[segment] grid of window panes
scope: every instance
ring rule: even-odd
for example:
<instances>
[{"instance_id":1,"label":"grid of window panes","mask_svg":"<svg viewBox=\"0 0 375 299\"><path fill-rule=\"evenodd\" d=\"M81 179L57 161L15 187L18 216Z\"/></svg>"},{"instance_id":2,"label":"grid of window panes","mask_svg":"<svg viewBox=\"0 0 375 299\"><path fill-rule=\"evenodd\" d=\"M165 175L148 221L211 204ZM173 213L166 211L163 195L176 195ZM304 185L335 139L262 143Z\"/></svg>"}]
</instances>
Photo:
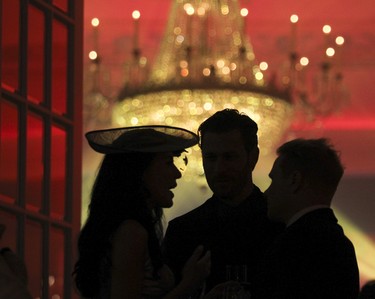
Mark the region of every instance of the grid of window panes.
<instances>
[{"instance_id":1,"label":"grid of window panes","mask_svg":"<svg viewBox=\"0 0 375 299\"><path fill-rule=\"evenodd\" d=\"M0 238L0 247L9 247L24 259L28 273L28 288L33 298L44 298L63 299L76 298L72 285L71 273L74 260L76 237L80 227L81 165L81 99L80 94L82 82L81 71L83 0L1 0L1 4L0 97L0 224L5 224L6 230Z\"/></svg>"}]
</instances>

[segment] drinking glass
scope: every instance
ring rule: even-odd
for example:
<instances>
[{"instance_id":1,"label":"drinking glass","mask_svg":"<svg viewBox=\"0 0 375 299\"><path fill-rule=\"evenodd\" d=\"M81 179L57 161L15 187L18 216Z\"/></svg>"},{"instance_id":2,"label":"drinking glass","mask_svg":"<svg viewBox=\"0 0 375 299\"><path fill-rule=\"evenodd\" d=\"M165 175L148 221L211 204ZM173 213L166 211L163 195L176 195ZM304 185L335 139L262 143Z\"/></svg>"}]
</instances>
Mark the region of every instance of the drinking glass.
<instances>
[{"instance_id":1,"label":"drinking glass","mask_svg":"<svg viewBox=\"0 0 375 299\"><path fill-rule=\"evenodd\" d=\"M240 283L241 287L239 290L237 287L233 287L229 286L225 288L223 296L223 299L250 299L251 297L250 291L249 288L249 283L247 277L247 266L245 265L227 265L226 268L226 280L229 281L236 281Z\"/></svg>"}]
</instances>

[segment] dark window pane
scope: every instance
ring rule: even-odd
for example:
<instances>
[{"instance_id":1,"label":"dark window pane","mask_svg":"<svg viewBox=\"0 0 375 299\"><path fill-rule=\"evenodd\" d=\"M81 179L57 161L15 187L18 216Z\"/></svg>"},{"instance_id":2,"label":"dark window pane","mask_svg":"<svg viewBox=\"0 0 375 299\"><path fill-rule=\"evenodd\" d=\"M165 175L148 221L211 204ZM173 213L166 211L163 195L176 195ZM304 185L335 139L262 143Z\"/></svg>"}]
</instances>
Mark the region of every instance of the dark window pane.
<instances>
[{"instance_id":1,"label":"dark window pane","mask_svg":"<svg viewBox=\"0 0 375 299\"><path fill-rule=\"evenodd\" d=\"M58 21L54 20L53 22L52 53L52 110L57 113L62 114L66 114L67 94L67 72L68 58L67 54L68 38L68 31L65 25Z\"/></svg>"},{"instance_id":2,"label":"dark window pane","mask_svg":"<svg viewBox=\"0 0 375 299\"><path fill-rule=\"evenodd\" d=\"M19 127L18 118L18 111L16 106L4 100L1 100L0 105L0 200L9 202L10 203L14 203L17 197L18 183L18 144L19 136L18 131Z\"/></svg>"},{"instance_id":3,"label":"dark window pane","mask_svg":"<svg viewBox=\"0 0 375 299\"><path fill-rule=\"evenodd\" d=\"M19 1L2 1L2 8L3 12L0 19L2 24L1 41L2 46L1 63L1 76L2 80L1 84L3 88L13 91L19 88L18 83L19 57Z\"/></svg>"},{"instance_id":4,"label":"dark window pane","mask_svg":"<svg viewBox=\"0 0 375 299\"><path fill-rule=\"evenodd\" d=\"M5 230L1 236L0 234L0 248L8 247L12 249L12 251L17 252L17 246L18 234L17 236L18 226L17 217L13 214L12 213L8 213L2 210L0 210L0 224L4 225L5 226Z\"/></svg>"},{"instance_id":5,"label":"dark window pane","mask_svg":"<svg viewBox=\"0 0 375 299\"><path fill-rule=\"evenodd\" d=\"M37 116L30 113L27 118L27 132L26 175L26 208L35 211L40 211L42 202L43 178L44 171L43 158L43 138L44 140L43 122L42 118Z\"/></svg>"},{"instance_id":6,"label":"dark window pane","mask_svg":"<svg viewBox=\"0 0 375 299\"><path fill-rule=\"evenodd\" d=\"M66 12L68 12L68 0L53 0L53 4L57 7Z\"/></svg>"},{"instance_id":7,"label":"dark window pane","mask_svg":"<svg viewBox=\"0 0 375 299\"><path fill-rule=\"evenodd\" d=\"M64 272L65 258L64 254L65 242L64 231L55 228L51 228L50 233L50 238L49 255L50 259L49 280L49 298L64 298Z\"/></svg>"},{"instance_id":8,"label":"dark window pane","mask_svg":"<svg viewBox=\"0 0 375 299\"><path fill-rule=\"evenodd\" d=\"M42 298L42 257L43 253L42 242L43 238L42 227L40 223L31 220L27 220L25 230L25 261L28 272L28 288L33 298Z\"/></svg>"},{"instance_id":9,"label":"dark window pane","mask_svg":"<svg viewBox=\"0 0 375 299\"><path fill-rule=\"evenodd\" d=\"M44 101L44 55L45 57L44 48L45 18L43 12L31 5L29 5L28 26L28 51L27 55L28 63L28 67L27 71L28 79L27 85L28 91L28 99L36 103L40 103Z\"/></svg>"},{"instance_id":10,"label":"dark window pane","mask_svg":"<svg viewBox=\"0 0 375 299\"><path fill-rule=\"evenodd\" d=\"M51 216L55 218L64 219L65 207L66 173L67 135L66 131L59 127L53 125L52 130L51 157L51 192L50 197L51 207L50 205L51 212Z\"/></svg>"}]
</instances>

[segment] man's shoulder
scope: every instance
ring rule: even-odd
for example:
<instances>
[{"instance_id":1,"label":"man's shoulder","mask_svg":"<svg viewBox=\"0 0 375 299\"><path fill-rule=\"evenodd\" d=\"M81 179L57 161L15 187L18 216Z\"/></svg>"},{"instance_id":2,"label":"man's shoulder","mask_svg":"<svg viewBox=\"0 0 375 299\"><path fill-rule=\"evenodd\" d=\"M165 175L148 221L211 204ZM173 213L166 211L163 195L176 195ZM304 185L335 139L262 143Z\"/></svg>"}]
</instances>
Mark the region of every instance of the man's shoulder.
<instances>
[{"instance_id":1,"label":"man's shoulder","mask_svg":"<svg viewBox=\"0 0 375 299\"><path fill-rule=\"evenodd\" d=\"M306 240L306 244L313 243L319 246L319 244L325 244L327 247L329 244L333 247L337 247L338 243L344 246L351 246L351 242L346 236L342 227L338 222L333 210L329 209L320 209L309 213L303 216L293 224L291 226L287 231L293 236L297 236Z\"/></svg>"},{"instance_id":2,"label":"man's shoulder","mask_svg":"<svg viewBox=\"0 0 375 299\"><path fill-rule=\"evenodd\" d=\"M191 225L193 220L199 219L203 217L208 213L212 213L212 206L214 205L215 201L213 197L211 197L202 204L192 210L169 221L169 225L173 225L177 224L188 223Z\"/></svg>"},{"instance_id":3,"label":"man's shoulder","mask_svg":"<svg viewBox=\"0 0 375 299\"><path fill-rule=\"evenodd\" d=\"M338 221L332 209L330 208L321 208L309 212L305 214L295 221L295 227L305 231L327 234L333 231L337 231L342 233L342 229L338 222ZM294 224L291 225L293 228Z\"/></svg>"}]
</instances>

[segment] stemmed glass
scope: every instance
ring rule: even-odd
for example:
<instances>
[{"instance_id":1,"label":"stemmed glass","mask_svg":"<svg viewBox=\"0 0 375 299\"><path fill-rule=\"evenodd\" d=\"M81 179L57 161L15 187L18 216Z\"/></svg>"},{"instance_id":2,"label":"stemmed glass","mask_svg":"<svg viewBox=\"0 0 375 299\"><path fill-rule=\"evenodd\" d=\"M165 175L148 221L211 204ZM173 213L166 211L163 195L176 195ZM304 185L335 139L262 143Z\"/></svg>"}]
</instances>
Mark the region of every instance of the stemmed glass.
<instances>
[{"instance_id":1,"label":"stemmed glass","mask_svg":"<svg viewBox=\"0 0 375 299\"><path fill-rule=\"evenodd\" d=\"M247 266L245 265L227 265L226 268L226 280L229 281L236 281L240 283L241 287L241 288L229 286L225 288L223 296L223 299L250 299L251 297L250 291L249 288L249 283L247 277Z\"/></svg>"}]
</instances>

